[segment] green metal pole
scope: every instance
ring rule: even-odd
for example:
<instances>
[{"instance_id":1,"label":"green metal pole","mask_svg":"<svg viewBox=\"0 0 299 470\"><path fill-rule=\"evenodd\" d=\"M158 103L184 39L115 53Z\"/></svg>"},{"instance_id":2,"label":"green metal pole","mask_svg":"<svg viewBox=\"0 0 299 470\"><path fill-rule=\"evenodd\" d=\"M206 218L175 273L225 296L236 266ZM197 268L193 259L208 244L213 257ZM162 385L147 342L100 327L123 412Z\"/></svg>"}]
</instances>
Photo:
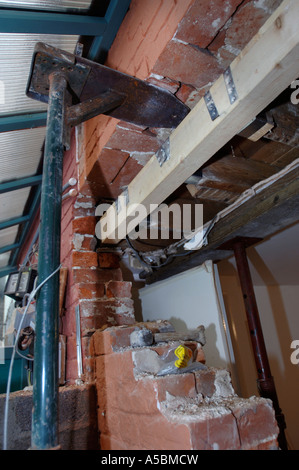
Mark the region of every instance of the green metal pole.
<instances>
[{"instance_id":1,"label":"green metal pole","mask_svg":"<svg viewBox=\"0 0 299 470\"><path fill-rule=\"evenodd\" d=\"M58 353L59 331L59 271L43 285L37 295L36 332L34 359L33 401L32 427L31 448L43 450L54 448L58 446ZM38 284L46 279L59 267L60 261L61 202L63 158L64 151L63 142L65 92L67 84L65 77L61 74L53 73L49 78L50 86L44 161L41 203L41 211L38 266Z\"/></svg>"}]
</instances>

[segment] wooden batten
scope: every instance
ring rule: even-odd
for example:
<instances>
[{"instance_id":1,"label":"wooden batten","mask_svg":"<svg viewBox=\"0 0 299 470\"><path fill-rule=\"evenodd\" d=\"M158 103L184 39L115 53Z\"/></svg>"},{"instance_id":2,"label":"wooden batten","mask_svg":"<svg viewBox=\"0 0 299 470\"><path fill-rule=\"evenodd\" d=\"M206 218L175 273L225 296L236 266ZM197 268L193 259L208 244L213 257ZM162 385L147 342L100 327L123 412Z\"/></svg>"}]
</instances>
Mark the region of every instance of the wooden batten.
<instances>
[{"instance_id":1,"label":"wooden batten","mask_svg":"<svg viewBox=\"0 0 299 470\"><path fill-rule=\"evenodd\" d=\"M299 6L298 0L285 0L240 54L232 63L230 68L238 98L231 104L223 74L211 87L210 92L219 115L216 119L212 120L204 98L199 102L169 137L169 141L164 147L168 159L161 167L156 154L130 183L125 194L119 197L118 208L118 216L115 228L115 203L98 222L102 228L110 227L101 241L105 243L116 243L124 236L127 217L135 214L136 204L144 204L149 215L151 204L160 204L236 135L251 121L257 116L284 90L299 76L299 41L298 28ZM122 237L115 236L114 229L122 227Z\"/></svg>"}]
</instances>

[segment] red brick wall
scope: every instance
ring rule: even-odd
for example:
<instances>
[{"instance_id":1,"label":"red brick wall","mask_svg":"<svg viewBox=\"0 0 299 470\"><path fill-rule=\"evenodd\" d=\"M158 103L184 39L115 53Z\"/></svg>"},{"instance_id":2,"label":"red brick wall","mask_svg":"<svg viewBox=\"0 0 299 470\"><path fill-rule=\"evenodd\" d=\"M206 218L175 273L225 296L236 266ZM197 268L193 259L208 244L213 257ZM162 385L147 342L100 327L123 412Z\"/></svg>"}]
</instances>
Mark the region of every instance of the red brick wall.
<instances>
[{"instance_id":1,"label":"red brick wall","mask_svg":"<svg viewBox=\"0 0 299 470\"><path fill-rule=\"evenodd\" d=\"M62 332L68 336L67 357L67 379L71 381L76 378L75 321L75 305L80 304L83 341L86 345L91 334L105 323L112 324L131 323L134 319L133 308L128 285L123 284L121 269L109 263L107 254L98 256L95 250L94 230L96 221L94 214L95 207L101 197L117 197L165 140L168 132L154 128L149 129L132 125L103 116L98 116L77 129L77 145L73 131L71 150L64 155L64 184L72 175L80 180L78 197L65 200L62 207L62 226L61 259L63 266L68 267L68 279L66 295L65 312L61 324ZM192 108L210 85L225 69L281 2L281 0L188 0L184 1L170 0L133 0L127 14L108 55L107 65L166 88ZM20 259L26 254L24 249Z\"/></svg>"},{"instance_id":2,"label":"red brick wall","mask_svg":"<svg viewBox=\"0 0 299 470\"><path fill-rule=\"evenodd\" d=\"M89 354L89 342L92 334L104 325L131 324L134 320L133 302L131 298L130 283L123 282L118 256L112 253L96 253L97 240L95 236L95 227L96 223L95 210L96 204L87 184L80 189L77 197L68 199L63 202L61 238L61 261L64 267L68 267L68 279L65 300L65 310L61 322L61 333L67 336L67 352L66 377L67 383L73 383L78 377L76 341L76 316L75 309L79 305L82 345L83 369L83 380L88 381L93 380L93 361ZM76 160L76 150L75 133L73 133L72 145L70 151L65 153L64 168L64 184L71 176L78 177L78 166Z\"/></svg>"},{"instance_id":3,"label":"red brick wall","mask_svg":"<svg viewBox=\"0 0 299 470\"><path fill-rule=\"evenodd\" d=\"M113 68L153 83L167 89L192 108L265 22L282 0L264 0L259 2L252 0L188 0L184 1L166 0L133 0L126 16L108 55L107 65ZM95 197L107 197L116 198L130 182L167 138L167 133L163 130L135 126L100 115L83 125L82 136L84 142L80 164L80 178L81 184L87 180Z\"/></svg>"},{"instance_id":4,"label":"red brick wall","mask_svg":"<svg viewBox=\"0 0 299 470\"><path fill-rule=\"evenodd\" d=\"M95 358L95 370L98 401L98 425L100 433L100 445L102 450L222 450L277 449L277 436L278 430L271 402L261 398L242 399L236 396L231 385L228 372L211 368L178 375L157 376L154 370L156 358L161 358L172 346L167 343L145 348L130 348L130 334L136 327L141 328L145 324L137 324L131 327L121 328L110 328L103 331L98 331L93 335L91 344L92 354ZM152 324L151 328L157 332L159 324ZM202 350L198 360L205 362ZM149 355L154 358L151 365L148 359Z\"/></svg>"}]
</instances>

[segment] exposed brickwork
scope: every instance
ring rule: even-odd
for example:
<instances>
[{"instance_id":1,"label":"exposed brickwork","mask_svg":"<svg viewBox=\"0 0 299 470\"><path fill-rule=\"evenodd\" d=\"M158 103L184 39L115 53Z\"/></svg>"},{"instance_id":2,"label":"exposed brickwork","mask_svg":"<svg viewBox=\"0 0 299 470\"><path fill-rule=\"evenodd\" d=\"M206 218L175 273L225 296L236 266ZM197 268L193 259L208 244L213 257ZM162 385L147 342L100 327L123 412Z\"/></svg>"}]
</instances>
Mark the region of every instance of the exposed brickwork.
<instances>
[{"instance_id":1,"label":"exposed brickwork","mask_svg":"<svg viewBox=\"0 0 299 470\"><path fill-rule=\"evenodd\" d=\"M139 132L129 130L123 131L122 125L117 127L117 120L101 116L90 121L84 125L83 138L85 142L83 154L84 161L81 166L80 179L82 184L86 178L92 183L92 188L97 197L105 192L106 196L117 197L123 189L142 168L149 157L161 144L154 138L151 139ZM158 0L133 0L108 55L107 64L110 67L145 80L149 78L155 63L168 42L176 32L177 26L193 1L189 0L178 2L174 0L167 0L162 2ZM124 153L141 152L145 155L140 158L130 158L126 161L121 160L124 155L118 155L118 161L113 163L113 167L117 176L117 182L109 175L104 182L100 169L106 166L105 160L111 164L108 155L107 148L114 150L121 149ZM121 134L121 141L118 139Z\"/></svg>"},{"instance_id":2,"label":"exposed brickwork","mask_svg":"<svg viewBox=\"0 0 299 470\"><path fill-rule=\"evenodd\" d=\"M243 0L212 0L208 1L204 0L196 0L190 8L180 23L175 34L175 38L180 40L188 44L192 44L205 49L211 42L220 30L235 11L237 7L241 4Z\"/></svg>"},{"instance_id":3,"label":"exposed brickwork","mask_svg":"<svg viewBox=\"0 0 299 470\"><path fill-rule=\"evenodd\" d=\"M77 197L67 199L63 202L62 215L61 260L63 266L68 267L68 279L65 299L64 314L61 319L61 332L67 336L67 353L66 376L67 383L72 383L78 378L78 372L76 338L76 309L79 305L81 334L82 341L83 375L82 379L86 382L92 381L94 377L94 358L90 353L89 342L92 334L105 325L114 325L129 324L135 321L134 315L133 302L131 298L131 284L123 281L118 255L114 253L96 253L97 240L95 234L96 221L95 212L96 203L89 185L85 184L81 189ZM64 165L64 184L72 177L77 177L78 171L78 166L76 162L76 150L74 132L71 150L65 154Z\"/></svg>"},{"instance_id":4,"label":"exposed brickwork","mask_svg":"<svg viewBox=\"0 0 299 470\"><path fill-rule=\"evenodd\" d=\"M219 76L223 72L223 68L219 66L217 59L207 51L196 48L191 45L182 43L174 39L167 46L157 61L154 67L154 72L163 76L167 75L170 78L175 79L199 89L206 85L214 82Z\"/></svg>"},{"instance_id":5,"label":"exposed brickwork","mask_svg":"<svg viewBox=\"0 0 299 470\"><path fill-rule=\"evenodd\" d=\"M210 44L208 48L217 58L220 64L226 68L249 42L258 31L260 27L264 24L269 17L282 2L282 0L266 0L262 1L244 0L233 16L223 27L215 38Z\"/></svg>"},{"instance_id":6,"label":"exposed brickwork","mask_svg":"<svg viewBox=\"0 0 299 470\"><path fill-rule=\"evenodd\" d=\"M150 355L161 359L173 345L166 343L152 347L135 349L130 347L130 335L136 327L142 328L145 324L136 324L128 327L115 327L95 332L91 340L91 355L95 355L96 384L98 396L98 422L101 450L222 450L277 449L277 438L278 428L275 420L273 407L270 401L259 398L242 399L236 396L230 382L229 374L223 370L209 368L179 375L158 376L154 373L146 372L146 358ZM159 323L153 324L149 327L159 329L163 325ZM144 365L144 371L140 370Z\"/></svg>"},{"instance_id":7,"label":"exposed brickwork","mask_svg":"<svg viewBox=\"0 0 299 470\"><path fill-rule=\"evenodd\" d=\"M107 62L108 66L150 82L173 93L192 109L212 84L239 53L283 0L192 0L181 2L170 0L164 1L134 0L109 52ZM83 133L84 161L82 165L81 182L88 181L95 197L107 197L116 198L138 173L163 142L159 135L150 130L116 121L105 116L100 116L85 124Z\"/></svg>"}]
</instances>

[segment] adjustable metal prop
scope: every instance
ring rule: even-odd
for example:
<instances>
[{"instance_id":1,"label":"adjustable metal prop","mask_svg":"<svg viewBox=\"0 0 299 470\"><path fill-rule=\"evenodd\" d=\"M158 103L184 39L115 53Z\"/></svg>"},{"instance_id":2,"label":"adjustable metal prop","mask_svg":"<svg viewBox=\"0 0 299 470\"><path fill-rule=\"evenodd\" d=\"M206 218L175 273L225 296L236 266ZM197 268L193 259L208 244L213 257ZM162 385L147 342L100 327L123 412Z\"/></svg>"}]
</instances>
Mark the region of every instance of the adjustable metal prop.
<instances>
[{"instance_id":1,"label":"adjustable metal prop","mask_svg":"<svg viewBox=\"0 0 299 470\"><path fill-rule=\"evenodd\" d=\"M99 114L104 114L145 127L154 127L175 128L189 112L188 108L169 92L158 87L77 56L42 43L37 43L33 55L26 95L36 100L48 103L48 111L42 188L38 276L39 284L56 270L60 262L61 201L63 158L64 149L68 147L69 129ZM37 306L33 401L32 434L31 449L56 449L58 445L58 344L59 322L59 273L42 286L38 295Z\"/></svg>"}]
</instances>

